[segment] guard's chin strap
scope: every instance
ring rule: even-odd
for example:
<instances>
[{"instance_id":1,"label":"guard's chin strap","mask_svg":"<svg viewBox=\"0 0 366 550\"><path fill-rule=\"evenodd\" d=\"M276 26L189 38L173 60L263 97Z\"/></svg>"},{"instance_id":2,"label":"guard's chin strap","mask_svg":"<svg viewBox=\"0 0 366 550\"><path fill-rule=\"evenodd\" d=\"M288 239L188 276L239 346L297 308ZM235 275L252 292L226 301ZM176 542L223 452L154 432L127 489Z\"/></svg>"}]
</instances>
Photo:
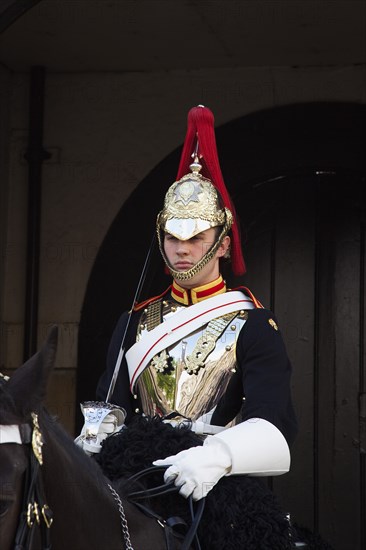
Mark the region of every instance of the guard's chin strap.
<instances>
[{"instance_id":1,"label":"guard's chin strap","mask_svg":"<svg viewBox=\"0 0 366 550\"><path fill-rule=\"evenodd\" d=\"M212 246L196 264L187 271L177 271L172 268L165 253L163 240L159 223L157 225L157 233L160 252L165 263L172 277L176 280L181 281L185 281L190 279L202 270L213 258L220 246L224 238L228 233L232 225L233 218L231 211L225 208L225 224L223 225L219 236Z\"/></svg>"}]
</instances>

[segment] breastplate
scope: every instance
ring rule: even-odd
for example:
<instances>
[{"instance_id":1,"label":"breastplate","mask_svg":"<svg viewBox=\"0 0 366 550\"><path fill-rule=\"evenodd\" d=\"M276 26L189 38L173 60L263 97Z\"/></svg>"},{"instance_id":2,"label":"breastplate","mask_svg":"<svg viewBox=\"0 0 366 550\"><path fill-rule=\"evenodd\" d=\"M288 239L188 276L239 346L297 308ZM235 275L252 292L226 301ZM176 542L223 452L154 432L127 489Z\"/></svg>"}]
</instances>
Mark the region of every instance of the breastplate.
<instances>
[{"instance_id":1,"label":"breastplate","mask_svg":"<svg viewBox=\"0 0 366 550\"><path fill-rule=\"evenodd\" d=\"M236 357L235 350L237 337L247 318L247 311L240 310L212 320L206 325L187 335L179 341L153 358L149 365L144 370L137 382L137 389L140 397L142 409L145 414L163 416L175 412L184 417L196 420L205 413L211 411L225 392L230 379L236 368ZM160 301L149 305L143 312L140 321L137 338L142 339L148 330L152 330L158 324L176 313L182 306L170 301Z\"/></svg>"}]
</instances>

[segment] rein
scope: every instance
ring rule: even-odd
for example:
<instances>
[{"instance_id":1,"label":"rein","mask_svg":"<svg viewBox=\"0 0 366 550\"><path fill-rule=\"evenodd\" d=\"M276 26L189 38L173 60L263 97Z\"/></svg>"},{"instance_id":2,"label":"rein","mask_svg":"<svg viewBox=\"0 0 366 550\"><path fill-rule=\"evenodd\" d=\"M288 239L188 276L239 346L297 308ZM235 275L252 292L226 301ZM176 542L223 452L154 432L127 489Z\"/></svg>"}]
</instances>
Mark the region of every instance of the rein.
<instances>
[{"instance_id":1,"label":"rein","mask_svg":"<svg viewBox=\"0 0 366 550\"><path fill-rule=\"evenodd\" d=\"M165 530L167 550L174 548L174 538L179 537L183 539L181 550L189 550L194 542L194 550L201 550L201 548L197 534L198 527L205 507L205 498L201 499L197 504L195 509L193 498L189 496L189 505L191 517L191 525L184 537L178 533L174 532L174 528L181 526L187 527L186 523L180 517L171 517L166 520L138 501L150 497L150 498L160 496L171 493L179 492L179 487L176 487L173 482L168 484L165 483L159 486L129 493L128 498L131 502L147 515L156 519ZM154 466L140 471L128 478L127 482L137 481L143 477L147 476L160 470L165 471L166 467L158 467Z\"/></svg>"}]
</instances>

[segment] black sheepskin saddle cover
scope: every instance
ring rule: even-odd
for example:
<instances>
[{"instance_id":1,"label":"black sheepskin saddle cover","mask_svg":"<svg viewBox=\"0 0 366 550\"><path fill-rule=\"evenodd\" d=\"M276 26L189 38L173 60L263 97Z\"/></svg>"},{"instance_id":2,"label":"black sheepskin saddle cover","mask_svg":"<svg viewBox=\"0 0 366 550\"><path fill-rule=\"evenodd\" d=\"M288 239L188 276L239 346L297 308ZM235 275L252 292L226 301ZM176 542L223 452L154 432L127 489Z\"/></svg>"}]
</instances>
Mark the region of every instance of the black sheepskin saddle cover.
<instances>
[{"instance_id":1,"label":"black sheepskin saddle cover","mask_svg":"<svg viewBox=\"0 0 366 550\"><path fill-rule=\"evenodd\" d=\"M292 550L296 548L295 543L303 533L298 533L290 527L286 515L275 496L269 489L263 479L247 476L230 476L222 478L207 496L203 515L199 525L198 534L202 550ZM154 460L164 458L188 448L202 444L203 440L187 428L175 428L157 418L136 417L127 428L105 440L97 460L106 476L113 481L127 479L134 474L152 466ZM189 526L191 520L188 502L177 493L173 493L150 499L145 505L164 518L178 516L184 519ZM142 485L125 488L126 493L148 487L155 487L163 484L162 472L158 471L141 481ZM306 550L332 550L328 545L308 532Z\"/></svg>"}]
</instances>

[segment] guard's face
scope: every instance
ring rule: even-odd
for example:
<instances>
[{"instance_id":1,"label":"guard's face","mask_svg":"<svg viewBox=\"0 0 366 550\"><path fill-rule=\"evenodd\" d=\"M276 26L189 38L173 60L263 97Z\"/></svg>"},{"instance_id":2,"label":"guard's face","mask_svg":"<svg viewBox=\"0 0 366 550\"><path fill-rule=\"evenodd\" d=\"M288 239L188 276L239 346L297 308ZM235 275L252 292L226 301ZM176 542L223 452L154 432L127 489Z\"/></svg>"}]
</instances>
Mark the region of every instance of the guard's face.
<instances>
[{"instance_id":1,"label":"guard's face","mask_svg":"<svg viewBox=\"0 0 366 550\"><path fill-rule=\"evenodd\" d=\"M202 232L187 240L181 240L167 233L164 236L164 250L169 263L174 270L181 272L187 271L197 264L212 246L217 238L217 232L215 228L211 228ZM224 238L223 242L212 259L202 270L189 280L185 281L179 281L178 284L186 288L191 288L209 283L219 276L219 258L223 256L228 248L231 239L228 236Z\"/></svg>"}]
</instances>

